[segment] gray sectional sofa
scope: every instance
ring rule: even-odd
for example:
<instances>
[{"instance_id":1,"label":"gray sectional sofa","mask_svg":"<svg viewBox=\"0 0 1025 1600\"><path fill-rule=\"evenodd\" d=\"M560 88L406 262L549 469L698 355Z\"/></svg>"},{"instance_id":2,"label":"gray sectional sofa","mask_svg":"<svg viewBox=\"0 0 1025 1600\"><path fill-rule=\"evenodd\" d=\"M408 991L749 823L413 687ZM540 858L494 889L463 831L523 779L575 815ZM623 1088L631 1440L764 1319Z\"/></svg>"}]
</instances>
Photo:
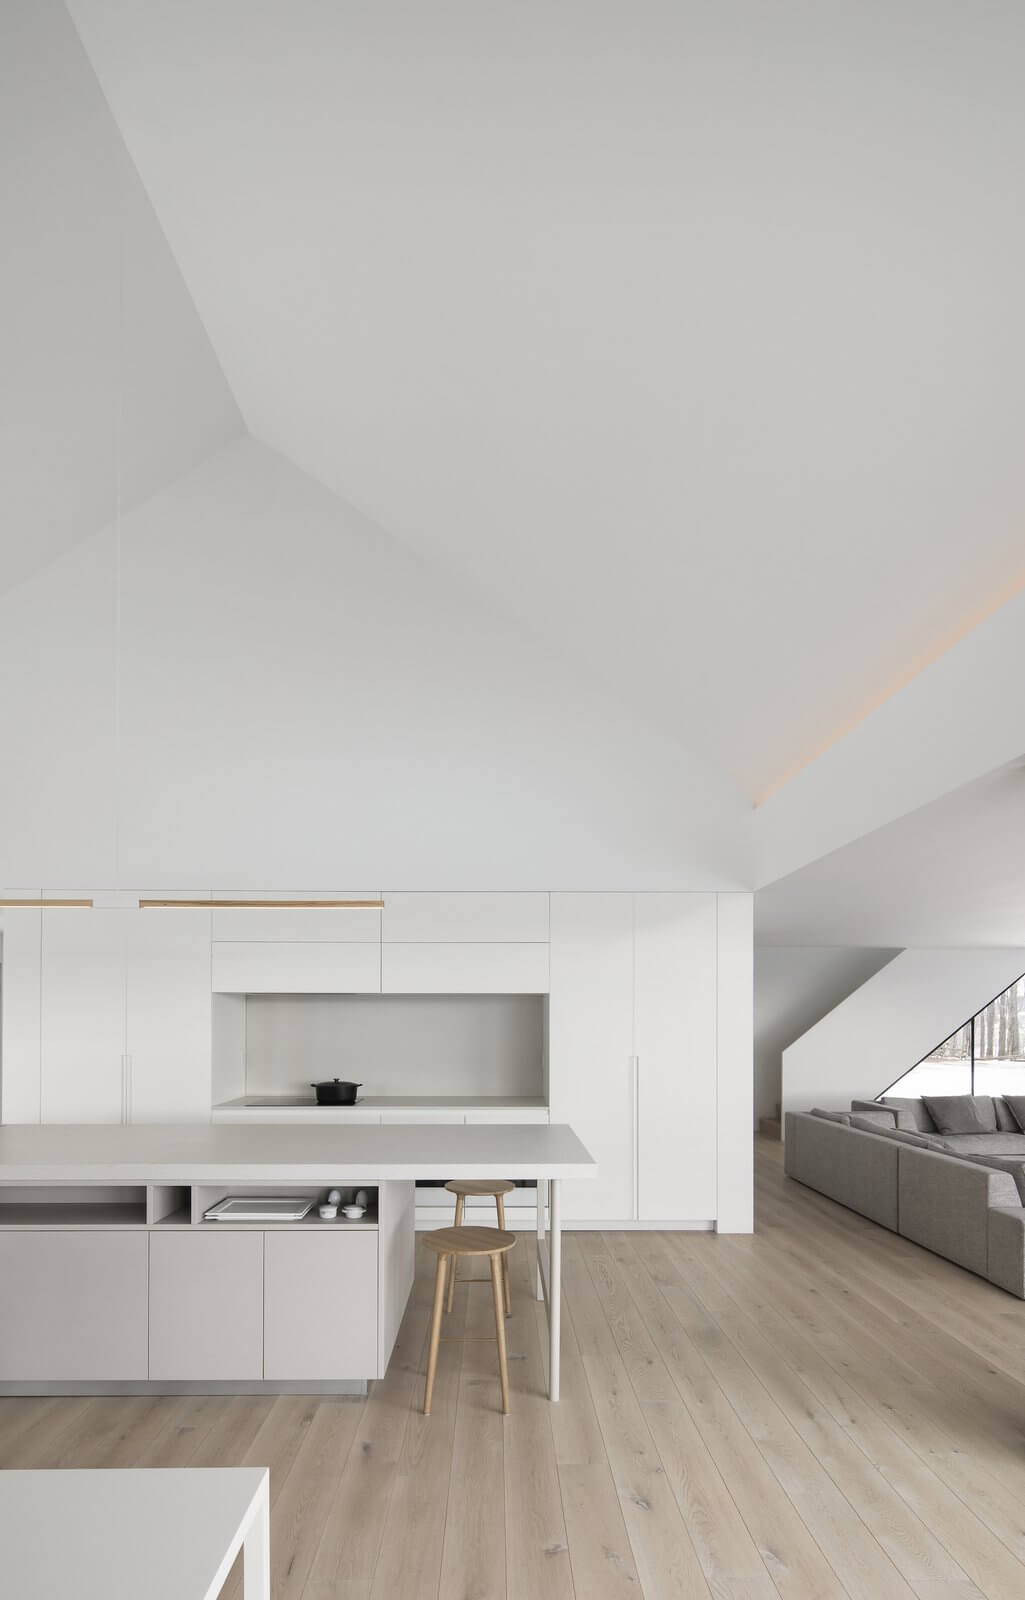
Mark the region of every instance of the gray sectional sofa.
<instances>
[{"instance_id":1,"label":"gray sectional sofa","mask_svg":"<svg viewBox=\"0 0 1025 1600\"><path fill-rule=\"evenodd\" d=\"M941 1132L920 1102L871 1103L854 1101L849 1113L822 1112L788 1113L785 1119L785 1170L788 1176L986 1279L1019 1298L1025 1299L1025 1132L1007 1127L962 1133Z\"/></svg>"}]
</instances>

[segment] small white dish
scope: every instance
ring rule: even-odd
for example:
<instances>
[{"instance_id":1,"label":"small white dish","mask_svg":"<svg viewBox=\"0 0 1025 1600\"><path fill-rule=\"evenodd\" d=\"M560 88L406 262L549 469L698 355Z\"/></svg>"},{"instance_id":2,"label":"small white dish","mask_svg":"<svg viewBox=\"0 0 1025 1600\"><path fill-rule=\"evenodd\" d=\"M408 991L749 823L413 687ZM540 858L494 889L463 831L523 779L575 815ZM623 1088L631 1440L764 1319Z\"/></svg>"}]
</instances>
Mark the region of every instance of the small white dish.
<instances>
[{"instance_id":1,"label":"small white dish","mask_svg":"<svg viewBox=\"0 0 1025 1600\"><path fill-rule=\"evenodd\" d=\"M324 1220L333 1220L337 1217L338 1211L337 1205L333 1204L320 1204L318 1210L320 1218Z\"/></svg>"},{"instance_id":2,"label":"small white dish","mask_svg":"<svg viewBox=\"0 0 1025 1600\"><path fill-rule=\"evenodd\" d=\"M354 1205L347 1205L342 1208L344 1216L352 1220L356 1220L362 1217L365 1213L366 1207L353 1204Z\"/></svg>"}]
</instances>

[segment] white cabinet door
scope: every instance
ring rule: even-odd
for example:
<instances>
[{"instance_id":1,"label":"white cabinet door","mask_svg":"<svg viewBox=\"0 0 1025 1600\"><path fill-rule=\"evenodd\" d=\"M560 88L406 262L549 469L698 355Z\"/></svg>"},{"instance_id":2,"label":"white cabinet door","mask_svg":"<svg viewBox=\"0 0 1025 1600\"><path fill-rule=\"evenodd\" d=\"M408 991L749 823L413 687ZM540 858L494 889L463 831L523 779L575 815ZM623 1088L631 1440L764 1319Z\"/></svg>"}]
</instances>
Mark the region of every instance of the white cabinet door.
<instances>
[{"instance_id":1,"label":"white cabinet door","mask_svg":"<svg viewBox=\"0 0 1025 1600\"><path fill-rule=\"evenodd\" d=\"M264 1233L257 1231L212 1232L199 1225L187 1230L153 1231L150 1236L149 1330L149 1375L151 1380L258 1380L263 1378Z\"/></svg>"},{"instance_id":2,"label":"white cabinet door","mask_svg":"<svg viewBox=\"0 0 1025 1600\"><path fill-rule=\"evenodd\" d=\"M42 912L38 909L4 908L0 911L0 957L2 977L2 1004L0 1010L0 1091L2 1095L0 1119L3 1123L37 1123L40 1119L41 1097L40 1059L40 1004Z\"/></svg>"},{"instance_id":3,"label":"white cabinet door","mask_svg":"<svg viewBox=\"0 0 1025 1600\"><path fill-rule=\"evenodd\" d=\"M210 968L210 910L161 908L126 913L126 1046L128 1058L128 1118L133 1122L180 1122L209 1120L211 1101L211 1042L212 1036Z\"/></svg>"},{"instance_id":4,"label":"white cabinet door","mask_svg":"<svg viewBox=\"0 0 1025 1600\"><path fill-rule=\"evenodd\" d=\"M383 938L386 943L405 942L505 943L526 942L547 943L549 935L549 896L545 893L425 893L386 893L383 920Z\"/></svg>"},{"instance_id":5,"label":"white cabinet door","mask_svg":"<svg viewBox=\"0 0 1025 1600\"><path fill-rule=\"evenodd\" d=\"M221 993L381 993L381 952L378 944L312 942L302 943L250 942L215 942L212 947L212 990Z\"/></svg>"},{"instance_id":6,"label":"white cabinet door","mask_svg":"<svg viewBox=\"0 0 1025 1600\"><path fill-rule=\"evenodd\" d=\"M643 1221L709 1221L716 1217L716 897L712 894L640 894L635 897L635 1050L637 1061L637 1216Z\"/></svg>"},{"instance_id":7,"label":"white cabinet door","mask_svg":"<svg viewBox=\"0 0 1025 1600\"><path fill-rule=\"evenodd\" d=\"M145 1380L147 1375L147 1233L75 1230L0 1232L0 1381Z\"/></svg>"},{"instance_id":8,"label":"white cabinet door","mask_svg":"<svg viewBox=\"0 0 1025 1600\"><path fill-rule=\"evenodd\" d=\"M547 944L453 943L386 944L382 947L382 993L394 994L543 994L549 989L549 949Z\"/></svg>"},{"instance_id":9,"label":"white cabinet door","mask_svg":"<svg viewBox=\"0 0 1025 1600\"><path fill-rule=\"evenodd\" d=\"M378 1375L378 1234L376 1230L341 1232L311 1230L267 1232L265 1239L264 1377L269 1381L367 1379Z\"/></svg>"},{"instance_id":10,"label":"white cabinet door","mask_svg":"<svg viewBox=\"0 0 1025 1600\"><path fill-rule=\"evenodd\" d=\"M550 1094L551 1122L570 1123L597 1162L597 1181L568 1180L562 1186L564 1220L628 1220L634 1213L633 985L633 897L628 894L554 894L551 899Z\"/></svg>"},{"instance_id":11,"label":"white cabinet door","mask_svg":"<svg viewBox=\"0 0 1025 1600\"><path fill-rule=\"evenodd\" d=\"M42 911L41 968L41 1120L46 1123L91 1123L122 1122L125 1112L125 1014L124 927L131 912L115 910L59 909Z\"/></svg>"},{"instance_id":12,"label":"white cabinet door","mask_svg":"<svg viewBox=\"0 0 1025 1600\"><path fill-rule=\"evenodd\" d=\"M283 906L279 909L270 906L249 909L242 907L218 907L213 909L213 938L219 941L238 942L342 942L379 943L381 935L381 912L379 908L330 906L323 909ZM319 899L372 901L381 899L379 891L346 891L320 892L294 891L255 895L251 897L272 900ZM244 898L216 890L213 898Z\"/></svg>"}]
</instances>

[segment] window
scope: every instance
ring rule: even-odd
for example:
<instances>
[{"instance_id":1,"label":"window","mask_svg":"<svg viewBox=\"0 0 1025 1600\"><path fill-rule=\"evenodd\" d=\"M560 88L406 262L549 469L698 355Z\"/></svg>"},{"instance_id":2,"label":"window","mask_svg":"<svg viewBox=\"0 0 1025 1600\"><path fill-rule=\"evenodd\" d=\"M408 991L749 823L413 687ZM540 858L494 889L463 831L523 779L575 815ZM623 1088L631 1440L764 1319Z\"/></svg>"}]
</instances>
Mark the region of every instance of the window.
<instances>
[{"instance_id":1,"label":"window","mask_svg":"<svg viewBox=\"0 0 1025 1600\"><path fill-rule=\"evenodd\" d=\"M992 1095L1025 1094L1025 979L1023 975L885 1091L910 1096L976 1093Z\"/></svg>"}]
</instances>

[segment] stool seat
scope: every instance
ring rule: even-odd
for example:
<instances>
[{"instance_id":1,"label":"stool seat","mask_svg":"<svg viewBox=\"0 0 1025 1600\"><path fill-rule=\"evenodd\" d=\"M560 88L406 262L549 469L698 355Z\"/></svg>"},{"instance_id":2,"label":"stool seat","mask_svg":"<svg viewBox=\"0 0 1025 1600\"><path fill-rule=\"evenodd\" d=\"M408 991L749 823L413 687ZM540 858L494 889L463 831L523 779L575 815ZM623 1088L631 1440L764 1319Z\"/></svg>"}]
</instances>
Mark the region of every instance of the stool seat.
<instances>
[{"instance_id":1,"label":"stool seat","mask_svg":"<svg viewBox=\"0 0 1025 1600\"><path fill-rule=\"evenodd\" d=\"M422 1242L427 1247L443 1255L468 1256L503 1255L516 1244L516 1233L485 1226L467 1225L433 1230L422 1235Z\"/></svg>"},{"instance_id":2,"label":"stool seat","mask_svg":"<svg viewBox=\"0 0 1025 1600\"><path fill-rule=\"evenodd\" d=\"M514 1190L516 1186L511 1180L451 1180L445 1184L446 1190L458 1196L470 1197L506 1195Z\"/></svg>"}]
</instances>

